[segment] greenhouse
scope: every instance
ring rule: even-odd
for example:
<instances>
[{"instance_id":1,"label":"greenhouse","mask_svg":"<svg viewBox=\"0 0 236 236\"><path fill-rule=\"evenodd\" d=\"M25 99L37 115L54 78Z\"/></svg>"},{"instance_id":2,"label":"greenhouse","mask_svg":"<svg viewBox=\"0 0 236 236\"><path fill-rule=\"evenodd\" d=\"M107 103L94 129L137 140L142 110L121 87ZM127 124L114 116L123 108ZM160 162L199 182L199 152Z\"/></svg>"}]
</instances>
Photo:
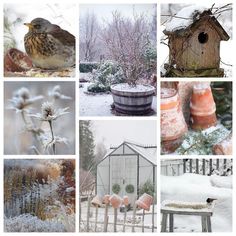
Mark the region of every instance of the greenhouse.
<instances>
[{"instance_id":1,"label":"greenhouse","mask_svg":"<svg viewBox=\"0 0 236 236\"><path fill-rule=\"evenodd\" d=\"M150 194L154 194L156 187L156 173L157 151L157 146L135 144L135 143L125 141L117 147L113 147L98 164L97 167L96 190L98 195L104 196L106 194L111 194L115 193L121 196L128 196L132 203L140 195L145 192L149 192Z\"/></svg>"}]
</instances>

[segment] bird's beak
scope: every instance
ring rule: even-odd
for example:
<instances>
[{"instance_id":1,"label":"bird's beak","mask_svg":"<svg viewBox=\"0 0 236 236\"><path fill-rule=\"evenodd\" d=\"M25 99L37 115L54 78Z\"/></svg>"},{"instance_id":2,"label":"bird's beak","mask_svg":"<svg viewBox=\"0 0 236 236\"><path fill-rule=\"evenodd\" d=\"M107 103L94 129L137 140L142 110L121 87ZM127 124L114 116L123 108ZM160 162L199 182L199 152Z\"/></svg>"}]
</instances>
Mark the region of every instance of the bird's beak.
<instances>
[{"instance_id":1,"label":"bird's beak","mask_svg":"<svg viewBox=\"0 0 236 236\"><path fill-rule=\"evenodd\" d=\"M24 25L28 27L30 29L34 28L32 27L34 26L30 23L24 23Z\"/></svg>"}]
</instances>

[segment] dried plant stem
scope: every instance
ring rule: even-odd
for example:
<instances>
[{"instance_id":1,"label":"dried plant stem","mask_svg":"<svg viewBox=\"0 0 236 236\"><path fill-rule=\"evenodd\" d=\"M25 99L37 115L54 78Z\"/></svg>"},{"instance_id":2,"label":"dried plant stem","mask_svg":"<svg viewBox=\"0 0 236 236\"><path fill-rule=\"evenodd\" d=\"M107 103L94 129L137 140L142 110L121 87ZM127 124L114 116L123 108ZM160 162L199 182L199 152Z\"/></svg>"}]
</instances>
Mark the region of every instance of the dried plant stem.
<instances>
[{"instance_id":1,"label":"dried plant stem","mask_svg":"<svg viewBox=\"0 0 236 236\"><path fill-rule=\"evenodd\" d=\"M52 139L51 142L55 141L54 140L54 135L52 125L52 121L48 121L49 123L50 128L51 132ZM56 147L54 142L53 147L53 153L55 156L56 152Z\"/></svg>"}]
</instances>

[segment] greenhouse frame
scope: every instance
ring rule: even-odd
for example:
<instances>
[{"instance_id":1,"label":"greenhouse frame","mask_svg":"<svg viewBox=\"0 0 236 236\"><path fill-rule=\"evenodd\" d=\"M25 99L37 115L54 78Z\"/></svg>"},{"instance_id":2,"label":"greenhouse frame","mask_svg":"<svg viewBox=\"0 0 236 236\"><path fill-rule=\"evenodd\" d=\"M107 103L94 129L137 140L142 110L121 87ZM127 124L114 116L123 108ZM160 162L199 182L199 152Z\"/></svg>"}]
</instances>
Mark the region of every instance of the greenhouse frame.
<instances>
[{"instance_id":1,"label":"greenhouse frame","mask_svg":"<svg viewBox=\"0 0 236 236\"><path fill-rule=\"evenodd\" d=\"M153 186L154 192L156 189L156 174L157 152L157 147L149 145L142 145L131 142L125 141L117 147L113 147L104 157L97 165L96 172L96 191L98 195L103 196L107 194L113 194L115 193L122 197L124 196L128 196L132 204L140 194L143 187L144 189L144 184Z\"/></svg>"}]
</instances>

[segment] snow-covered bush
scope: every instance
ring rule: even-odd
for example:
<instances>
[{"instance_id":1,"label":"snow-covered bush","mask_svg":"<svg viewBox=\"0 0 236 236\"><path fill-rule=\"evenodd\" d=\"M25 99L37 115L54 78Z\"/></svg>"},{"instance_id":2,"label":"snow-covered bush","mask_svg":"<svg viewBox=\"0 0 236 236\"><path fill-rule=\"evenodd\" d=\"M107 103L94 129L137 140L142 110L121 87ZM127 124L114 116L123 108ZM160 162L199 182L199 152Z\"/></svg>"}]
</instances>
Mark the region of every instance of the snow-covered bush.
<instances>
[{"instance_id":1,"label":"snow-covered bush","mask_svg":"<svg viewBox=\"0 0 236 236\"><path fill-rule=\"evenodd\" d=\"M141 195L145 193L150 194L148 195L154 196L155 190L155 188L153 184L149 179L148 181L147 181L142 185L140 187L140 191L139 189L140 195Z\"/></svg>"},{"instance_id":2,"label":"snow-covered bush","mask_svg":"<svg viewBox=\"0 0 236 236\"><path fill-rule=\"evenodd\" d=\"M79 69L80 73L88 73L93 71L93 70L98 68L99 64L100 63L94 62L80 62L79 65Z\"/></svg>"},{"instance_id":3,"label":"snow-covered bush","mask_svg":"<svg viewBox=\"0 0 236 236\"><path fill-rule=\"evenodd\" d=\"M109 91L112 84L115 84L124 82L124 75L122 70L120 66L115 62L108 60L101 64L97 70L94 74L92 80L93 78L94 83L89 86L88 89L89 92L102 92Z\"/></svg>"}]
</instances>

